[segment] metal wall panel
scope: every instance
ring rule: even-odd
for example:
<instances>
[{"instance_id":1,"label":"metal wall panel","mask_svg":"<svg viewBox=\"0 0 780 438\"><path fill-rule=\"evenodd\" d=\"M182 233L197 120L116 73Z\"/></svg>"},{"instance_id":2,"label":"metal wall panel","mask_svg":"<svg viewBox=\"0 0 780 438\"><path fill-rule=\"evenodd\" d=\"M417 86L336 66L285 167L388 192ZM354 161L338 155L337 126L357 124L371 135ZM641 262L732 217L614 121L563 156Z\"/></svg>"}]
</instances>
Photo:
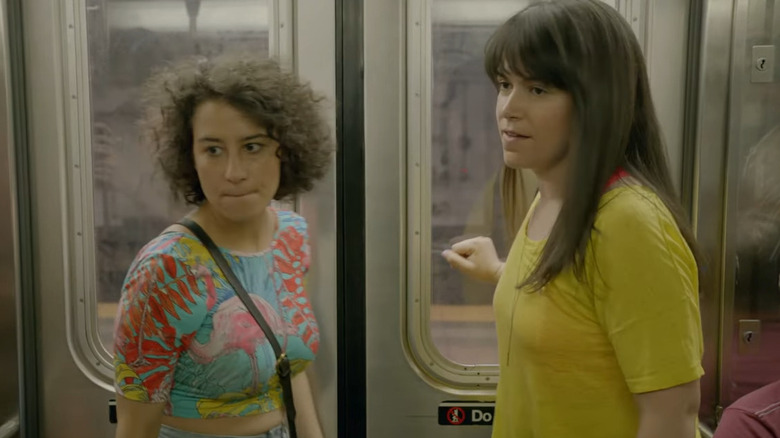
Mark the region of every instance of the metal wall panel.
<instances>
[{"instance_id":1,"label":"metal wall panel","mask_svg":"<svg viewBox=\"0 0 780 438\"><path fill-rule=\"evenodd\" d=\"M777 212L778 183L770 178L776 174L780 151L780 78L777 71L765 81L756 81L754 75L758 71L754 54L754 46L774 46L769 50L777 57L780 46L780 10L774 0L710 0L705 3L702 26L696 149L694 205L698 238L707 259L702 295L702 312L707 350L704 363L707 373L702 382L702 413L708 425L713 426L720 411L741 396L779 378L778 370L780 333L780 290L777 246L779 241Z\"/></svg>"},{"instance_id":2,"label":"metal wall panel","mask_svg":"<svg viewBox=\"0 0 780 438\"><path fill-rule=\"evenodd\" d=\"M681 179L683 174L683 166L690 163L683 163L684 115L687 103L684 90L689 61L688 46L685 42L688 37L689 15L691 0L648 0L646 13L645 50L649 79L654 102L665 139L673 181L679 193L682 189Z\"/></svg>"},{"instance_id":3,"label":"metal wall panel","mask_svg":"<svg viewBox=\"0 0 780 438\"><path fill-rule=\"evenodd\" d=\"M453 394L432 387L418 375L407 355L405 328L406 254L407 246L406 217L406 100L406 12L404 3L396 0L366 0L364 4L365 106L365 136L366 286L366 383L367 437L378 438L401 436L411 438L440 436L457 437L489 437L491 432L490 427L450 427L438 425L437 406L442 401L454 398Z\"/></svg>"},{"instance_id":4,"label":"metal wall panel","mask_svg":"<svg viewBox=\"0 0 780 438\"><path fill-rule=\"evenodd\" d=\"M0 5L0 377L0 437L12 437L18 432L19 426L20 397L19 388L19 359L17 341L18 314L17 295L19 290L17 253L16 212L15 199L16 195L13 124L12 119L12 100L10 82L10 69L6 4L3 1Z\"/></svg>"},{"instance_id":5,"label":"metal wall panel","mask_svg":"<svg viewBox=\"0 0 780 438\"><path fill-rule=\"evenodd\" d=\"M693 215L697 238L705 258L702 277L700 303L705 345L703 365L706 373L702 380L701 417L704 424L714 428L719 388L720 329L723 239L722 216L725 206L724 174L728 119L728 94L731 44L733 0L711 0L705 3L702 20L700 67L697 109L694 172Z\"/></svg>"},{"instance_id":6,"label":"metal wall panel","mask_svg":"<svg viewBox=\"0 0 780 438\"><path fill-rule=\"evenodd\" d=\"M298 211L308 220L312 249L312 265L308 278L308 293L319 324L321 340L318 356L309 375L323 431L326 437L337 437L337 312L336 203L335 154L330 169L324 179L317 183L313 191L301 197L298 203ZM301 78L309 82L313 88L326 97L326 114L335 140L336 77L335 64L335 25L336 21L334 0L320 0L315 2L298 2L295 14L296 47L295 51L297 71Z\"/></svg>"},{"instance_id":7,"label":"metal wall panel","mask_svg":"<svg viewBox=\"0 0 780 438\"><path fill-rule=\"evenodd\" d=\"M39 435L49 437L104 437L113 435L114 427L109 423L107 402L114 394L97 385L76 365L67 334L71 326L66 317L65 285L70 281L65 268L66 242L66 171L63 87L62 79L65 75L62 63L63 58L61 2L38 1L23 3L25 60L27 65L26 90L28 112L32 224L32 233L34 237L33 262L35 268L35 293L38 306L37 321L39 361Z\"/></svg>"},{"instance_id":8,"label":"metal wall panel","mask_svg":"<svg viewBox=\"0 0 780 438\"><path fill-rule=\"evenodd\" d=\"M724 305L721 360L722 364L720 401L722 406L726 406L746 394L780 379L780 180L776 174L780 165L780 69L768 67L780 57L780 5L774 0L736 0L734 10L732 40L731 73L729 84L729 124L725 183L726 187L724 223L723 294ZM757 62L762 59L763 70L757 69Z\"/></svg>"}]
</instances>

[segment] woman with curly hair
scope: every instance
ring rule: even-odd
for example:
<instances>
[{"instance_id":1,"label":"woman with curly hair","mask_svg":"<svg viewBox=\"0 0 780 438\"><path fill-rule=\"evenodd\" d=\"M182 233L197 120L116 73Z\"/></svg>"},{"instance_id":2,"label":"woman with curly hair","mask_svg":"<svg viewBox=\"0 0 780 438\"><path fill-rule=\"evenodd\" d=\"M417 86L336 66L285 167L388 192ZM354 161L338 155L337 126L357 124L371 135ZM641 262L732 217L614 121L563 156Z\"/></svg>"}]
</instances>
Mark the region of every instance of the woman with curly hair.
<instances>
[{"instance_id":1,"label":"woman with curly hair","mask_svg":"<svg viewBox=\"0 0 780 438\"><path fill-rule=\"evenodd\" d=\"M310 262L306 220L294 213L271 208L270 202L307 191L326 172L333 148L327 123L320 111L321 98L275 62L236 58L214 61L190 60L162 70L153 76L146 86L144 133L156 149L161 167L174 193L196 207L186 218L209 235L265 320L290 362L292 393L298 420L286 425L286 396L276 369L277 359L273 347L205 246L191 231L194 226L172 225L142 248L133 262L124 282L115 328L114 340L118 421L117 437L162 437L175 438L215 436L287 437L289 426L295 426L303 438L322 437L305 368L314 359L319 343L318 327L303 285Z\"/></svg>"}]
</instances>

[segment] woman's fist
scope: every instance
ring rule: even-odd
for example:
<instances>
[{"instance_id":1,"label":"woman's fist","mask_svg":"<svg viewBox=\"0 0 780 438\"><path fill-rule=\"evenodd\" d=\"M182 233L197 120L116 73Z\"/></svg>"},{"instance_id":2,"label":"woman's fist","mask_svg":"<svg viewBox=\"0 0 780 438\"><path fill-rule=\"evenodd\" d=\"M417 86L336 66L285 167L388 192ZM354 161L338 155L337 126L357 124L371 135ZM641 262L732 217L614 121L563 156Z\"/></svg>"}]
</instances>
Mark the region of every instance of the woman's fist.
<instances>
[{"instance_id":1,"label":"woman's fist","mask_svg":"<svg viewBox=\"0 0 780 438\"><path fill-rule=\"evenodd\" d=\"M504 269L504 264L499 260L493 243L491 239L486 237L476 237L459 242L455 244L449 249L443 251L442 255L452 267L464 274L472 278L494 284L497 283Z\"/></svg>"}]
</instances>

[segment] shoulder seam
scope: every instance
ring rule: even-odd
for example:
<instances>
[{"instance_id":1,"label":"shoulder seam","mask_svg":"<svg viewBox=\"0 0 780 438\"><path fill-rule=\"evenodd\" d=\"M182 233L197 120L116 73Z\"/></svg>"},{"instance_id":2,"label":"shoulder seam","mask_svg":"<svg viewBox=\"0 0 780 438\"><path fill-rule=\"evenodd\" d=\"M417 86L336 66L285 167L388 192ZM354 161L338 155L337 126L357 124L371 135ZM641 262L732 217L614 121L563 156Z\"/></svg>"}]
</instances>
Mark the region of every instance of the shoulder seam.
<instances>
[{"instance_id":1,"label":"shoulder seam","mask_svg":"<svg viewBox=\"0 0 780 438\"><path fill-rule=\"evenodd\" d=\"M135 262L132 266L133 268L146 261L152 258L170 257L175 260L184 262L188 261L187 257L183 257L174 250L175 247L183 244L181 239L188 238L200 244L200 242L193 236L186 233L177 232L178 236L169 236L168 238L175 241L171 242L170 245L163 249L146 250L151 242L157 241L164 235L162 234L157 236L144 246L143 253L139 252L136 258ZM172 233L163 233L166 234L174 234Z\"/></svg>"},{"instance_id":2,"label":"shoulder seam","mask_svg":"<svg viewBox=\"0 0 780 438\"><path fill-rule=\"evenodd\" d=\"M762 417L780 409L780 401L772 404L757 412L756 413L757 416Z\"/></svg>"}]
</instances>

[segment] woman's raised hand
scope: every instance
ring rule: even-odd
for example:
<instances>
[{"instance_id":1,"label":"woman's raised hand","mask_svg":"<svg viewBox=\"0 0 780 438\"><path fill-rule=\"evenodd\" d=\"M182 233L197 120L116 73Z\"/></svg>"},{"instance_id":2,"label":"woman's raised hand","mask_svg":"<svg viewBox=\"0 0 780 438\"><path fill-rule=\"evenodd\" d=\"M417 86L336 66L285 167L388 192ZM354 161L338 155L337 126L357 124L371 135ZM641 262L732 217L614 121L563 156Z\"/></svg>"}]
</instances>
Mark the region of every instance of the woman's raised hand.
<instances>
[{"instance_id":1,"label":"woman's raised hand","mask_svg":"<svg viewBox=\"0 0 780 438\"><path fill-rule=\"evenodd\" d=\"M443 251L442 255L452 267L471 278L495 284L497 283L504 269L504 263L499 260L493 243L491 239L486 237L476 237L456 243L449 249Z\"/></svg>"}]
</instances>

